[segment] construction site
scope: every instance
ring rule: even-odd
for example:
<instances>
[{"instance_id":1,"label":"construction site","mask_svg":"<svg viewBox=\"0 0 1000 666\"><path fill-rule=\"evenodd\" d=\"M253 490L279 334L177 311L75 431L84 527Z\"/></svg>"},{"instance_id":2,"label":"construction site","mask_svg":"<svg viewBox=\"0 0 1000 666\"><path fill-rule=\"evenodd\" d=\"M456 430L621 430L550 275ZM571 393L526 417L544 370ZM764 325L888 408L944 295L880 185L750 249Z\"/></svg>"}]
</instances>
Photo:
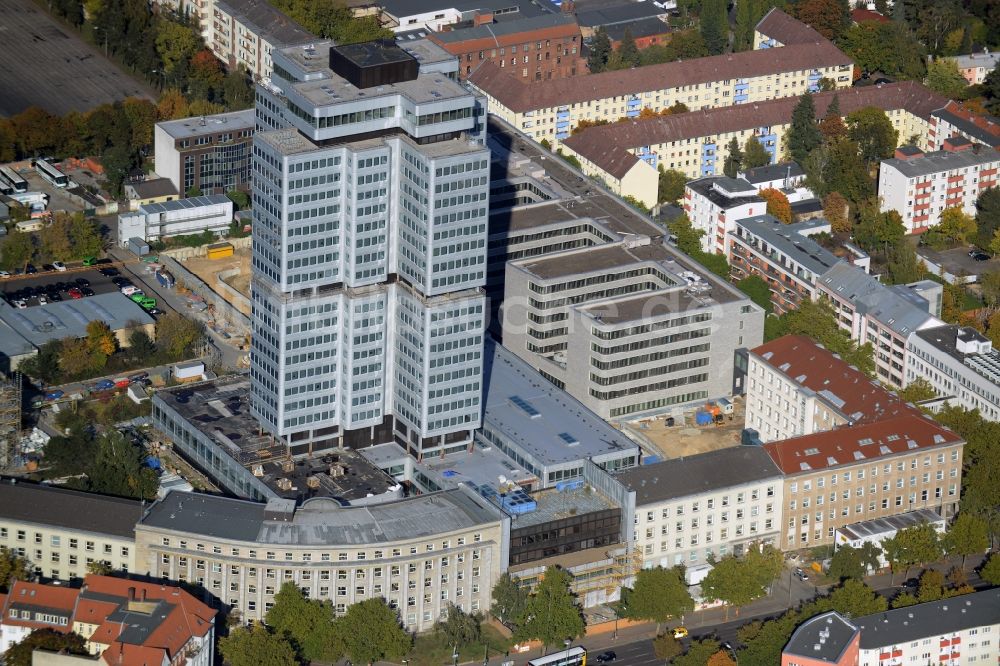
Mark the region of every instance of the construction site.
<instances>
[{"instance_id":1,"label":"construction site","mask_svg":"<svg viewBox=\"0 0 1000 666\"><path fill-rule=\"evenodd\" d=\"M15 470L23 466L20 443L22 426L21 419L22 391L22 378L19 372L9 377L0 374L0 471L10 471Z\"/></svg>"},{"instance_id":2,"label":"construction site","mask_svg":"<svg viewBox=\"0 0 1000 666\"><path fill-rule=\"evenodd\" d=\"M691 412L680 415L643 419L624 423L620 426L646 450L653 452L662 459L678 458L728 447L740 445L745 415L745 404L742 397L736 396L732 400L706 404Z\"/></svg>"}]
</instances>

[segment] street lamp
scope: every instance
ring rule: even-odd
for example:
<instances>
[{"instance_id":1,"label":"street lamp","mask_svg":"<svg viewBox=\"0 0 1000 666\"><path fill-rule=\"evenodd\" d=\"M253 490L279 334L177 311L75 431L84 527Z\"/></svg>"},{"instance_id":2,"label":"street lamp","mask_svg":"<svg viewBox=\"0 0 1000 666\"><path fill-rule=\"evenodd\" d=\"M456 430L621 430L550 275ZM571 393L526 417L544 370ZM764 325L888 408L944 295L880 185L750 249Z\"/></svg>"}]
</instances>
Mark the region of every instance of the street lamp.
<instances>
[{"instance_id":1,"label":"street lamp","mask_svg":"<svg viewBox=\"0 0 1000 666\"><path fill-rule=\"evenodd\" d=\"M722 645L732 656L736 666L738 666L738 657L737 653L730 643L727 642Z\"/></svg>"}]
</instances>

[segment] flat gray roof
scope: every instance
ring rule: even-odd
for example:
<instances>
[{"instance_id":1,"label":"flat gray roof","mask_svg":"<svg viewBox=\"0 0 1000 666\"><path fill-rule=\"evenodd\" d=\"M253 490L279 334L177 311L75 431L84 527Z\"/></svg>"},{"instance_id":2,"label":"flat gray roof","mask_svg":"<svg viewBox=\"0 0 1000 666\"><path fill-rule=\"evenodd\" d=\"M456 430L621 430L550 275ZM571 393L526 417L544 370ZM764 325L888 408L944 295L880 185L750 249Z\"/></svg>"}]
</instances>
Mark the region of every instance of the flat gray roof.
<instances>
[{"instance_id":1,"label":"flat gray roof","mask_svg":"<svg viewBox=\"0 0 1000 666\"><path fill-rule=\"evenodd\" d=\"M175 139L191 138L207 134L229 131L236 131L255 128L255 109L249 109L206 116L199 116L160 122L155 125Z\"/></svg>"},{"instance_id":2,"label":"flat gray roof","mask_svg":"<svg viewBox=\"0 0 1000 666\"><path fill-rule=\"evenodd\" d=\"M551 488L530 493L530 497L536 502L536 510L512 516L512 530L518 529L605 510L620 508L594 489L586 487L562 490Z\"/></svg>"},{"instance_id":3,"label":"flat gray roof","mask_svg":"<svg viewBox=\"0 0 1000 666\"><path fill-rule=\"evenodd\" d=\"M498 522L501 514L472 492L461 487L371 506L343 507L334 500L323 498L314 499L295 509L290 519L282 520L267 516L269 505L243 500L173 491L150 508L141 524L149 527L180 531L214 538L270 545L334 547L358 546L421 538Z\"/></svg>"},{"instance_id":4,"label":"flat gray roof","mask_svg":"<svg viewBox=\"0 0 1000 666\"><path fill-rule=\"evenodd\" d=\"M303 42L317 39L311 32L265 0L217 0L217 4L222 6L230 14L249 27L256 29L253 31L276 47ZM236 39L234 34L230 39Z\"/></svg>"},{"instance_id":5,"label":"flat gray roof","mask_svg":"<svg viewBox=\"0 0 1000 666\"><path fill-rule=\"evenodd\" d=\"M639 506L722 489L769 479L780 479L780 471L763 448L755 446L736 446L680 458L671 459L626 470L615 475L619 482L636 492L636 505Z\"/></svg>"},{"instance_id":6,"label":"flat gray roof","mask_svg":"<svg viewBox=\"0 0 1000 666\"><path fill-rule=\"evenodd\" d=\"M895 290L880 283L877 279L854 266L841 262L833 266L821 276L818 282L835 294L853 304L862 314L870 314L883 325L904 336L913 332L929 320L936 319L927 311L926 300L923 307L917 305L919 296L909 291L905 292Z\"/></svg>"},{"instance_id":7,"label":"flat gray roof","mask_svg":"<svg viewBox=\"0 0 1000 666\"><path fill-rule=\"evenodd\" d=\"M970 628L997 624L1000 613L1000 588L992 589L933 602L924 603L857 618L852 621L861 629L860 648L866 650L950 634Z\"/></svg>"},{"instance_id":8,"label":"flat gray roof","mask_svg":"<svg viewBox=\"0 0 1000 666\"><path fill-rule=\"evenodd\" d=\"M895 168L908 178L923 176L943 171L957 169L979 165L995 161L1000 161L1000 151L984 146L978 146L957 152L945 151L939 151L926 154L922 157L915 157L907 159L892 158L882 161L883 166L890 166Z\"/></svg>"},{"instance_id":9,"label":"flat gray roof","mask_svg":"<svg viewBox=\"0 0 1000 666\"><path fill-rule=\"evenodd\" d=\"M145 204L139 207L139 211L148 214L155 214L195 208L219 204L232 203L230 199L224 195L203 195L205 196L190 197L166 202Z\"/></svg>"},{"instance_id":10,"label":"flat gray roof","mask_svg":"<svg viewBox=\"0 0 1000 666\"><path fill-rule=\"evenodd\" d=\"M772 216L766 214L738 220L736 224L743 227L750 233L759 238L817 276L822 275L841 260L810 237L799 232L816 226L816 221L812 220L799 224L785 225Z\"/></svg>"},{"instance_id":11,"label":"flat gray roof","mask_svg":"<svg viewBox=\"0 0 1000 666\"><path fill-rule=\"evenodd\" d=\"M830 611L809 619L797 627L782 653L809 658L815 661L837 664L845 651L854 640L859 631L858 627L835 611Z\"/></svg>"},{"instance_id":12,"label":"flat gray roof","mask_svg":"<svg viewBox=\"0 0 1000 666\"><path fill-rule=\"evenodd\" d=\"M958 339L983 343L988 342L987 338L971 327L961 327L953 325L939 326L918 331L915 334L949 357L975 372L995 385L1000 385L1000 350L992 348L987 353L964 353L957 350ZM994 400L1000 399L997 395Z\"/></svg>"},{"instance_id":13,"label":"flat gray roof","mask_svg":"<svg viewBox=\"0 0 1000 666\"><path fill-rule=\"evenodd\" d=\"M0 483L0 517L23 522L97 533L133 539L135 525L141 519L143 503L138 500L89 493L5 478Z\"/></svg>"},{"instance_id":14,"label":"flat gray roof","mask_svg":"<svg viewBox=\"0 0 1000 666\"><path fill-rule=\"evenodd\" d=\"M486 24L473 27L463 28L435 33L434 39L444 43L453 43L485 38L492 39L496 37L549 28L570 24L576 24L575 20L571 15L561 14L546 14L529 17L524 17L506 22Z\"/></svg>"},{"instance_id":15,"label":"flat gray roof","mask_svg":"<svg viewBox=\"0 0 1000 666\"><path fill-rule=\"evenodd\" d=\"M640 447L599 417L570 395L547 380L528 364L501 345L488 339L485 346L484 365L484 405L483 428L500 433L530 455L541 465L556 465L614 454L623 454L633 450L638 460Z\"/></svg>"},{"instance_id":16,"label":"flat gray roof","mask_svg":"<svg viewBox=\"0 0 1000 666\"><path fill-rule=\"evenodd\" d=\"M79 299L68 300L19 310L0 299L0 320L28 343L38 348L47 341L73 337L85 337L87 323L97 320L107 323L113 332L135 325L154 324L153 318L129 298L116 291Z\"/></svg>"}]
</instances>

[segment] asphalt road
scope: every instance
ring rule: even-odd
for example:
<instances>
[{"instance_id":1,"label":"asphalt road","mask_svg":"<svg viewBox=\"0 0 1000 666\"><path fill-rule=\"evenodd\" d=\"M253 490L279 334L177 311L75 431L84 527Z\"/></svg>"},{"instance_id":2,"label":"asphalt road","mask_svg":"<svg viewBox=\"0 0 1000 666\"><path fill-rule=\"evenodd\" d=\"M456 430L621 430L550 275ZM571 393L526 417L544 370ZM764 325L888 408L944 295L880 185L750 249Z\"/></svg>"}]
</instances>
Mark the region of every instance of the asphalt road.
<instances>
[{"instance_id":1,"label":"asphalt road","mask_svg":"<svg viewBox=\"0 0 1000 666\"><path fill-rule=\"evenodd\" d=\"M99 51L85 42L69 28L58 23L31 0L0 0L0 116L14 115L32 106L38 106L53 114L63 115L72 110L85 111L102 104L134 96L153 99L150 89L122 71Z\"/></svg>"}]
</instances>

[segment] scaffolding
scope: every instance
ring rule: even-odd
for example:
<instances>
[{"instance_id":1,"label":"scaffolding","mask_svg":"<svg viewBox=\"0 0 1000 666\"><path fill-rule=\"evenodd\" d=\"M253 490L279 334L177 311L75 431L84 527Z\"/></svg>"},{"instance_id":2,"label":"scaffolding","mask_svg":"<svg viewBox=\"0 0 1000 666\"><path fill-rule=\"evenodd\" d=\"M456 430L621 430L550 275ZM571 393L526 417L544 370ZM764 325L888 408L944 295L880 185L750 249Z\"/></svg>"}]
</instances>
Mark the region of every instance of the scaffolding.
<instances>
[{"instance_id":1,"label":"scaffolding","mask_svg":"<svg viewBox=\"0 0 1000 666\"><path fill-rule=\"evenodd\" d=\"M21 430L22 378L20 373L15 372L11 377L0 374L0 470L8 470L19 464L19 445Z\"/></svg>"}]
</instances>

